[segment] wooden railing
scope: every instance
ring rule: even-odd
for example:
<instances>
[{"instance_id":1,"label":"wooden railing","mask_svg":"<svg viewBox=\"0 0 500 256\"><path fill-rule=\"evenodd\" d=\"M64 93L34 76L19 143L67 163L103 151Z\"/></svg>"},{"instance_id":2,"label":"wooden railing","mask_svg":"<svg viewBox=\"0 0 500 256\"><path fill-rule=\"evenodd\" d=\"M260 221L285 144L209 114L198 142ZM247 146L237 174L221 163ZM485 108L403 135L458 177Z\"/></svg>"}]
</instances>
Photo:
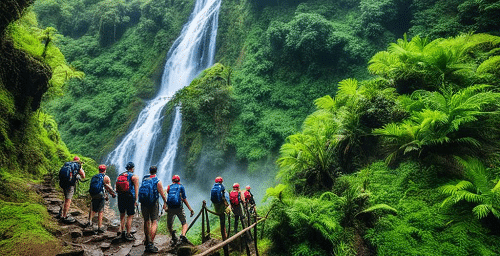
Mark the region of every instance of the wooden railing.
<instances>
[{"instance_id":1,"label":"wooden railing","mask_svg":"<svg viewBox=\"0 0 500 256\"><path fill-rule=\"evenodd\" d=\"M202 230L201 234L202 244L210 239L210 227L208 213L213 214L219 216L220 221L220 225L221 235L223 241L218 244L199 254L196 254L196 256L203 256L208 255L222 248L224 249L224 256L229 256L229 251L228 244L247 233L247 239L252 239L251 233L253 228L253 241L256 255L259 255L258 251L257 242L258 237L257 234L257 224L266 220L271 208L264 218L259 218L255 212L251 217L247 207L243 206L247 217L248 228L241 217L240 219L243 229L229 238L226 237L225 213L217 213L208 209L205 201L203 201L202 209L200 211L193 220L188 227L188 231L194 224L198 219L201 215L202 223ZM229 236L230 232L231 214L227 214L228 218L228 226L227 233ZM244 242L247 255L250 256L250 250L248 243Z\"/></svg>"}]
</instances>

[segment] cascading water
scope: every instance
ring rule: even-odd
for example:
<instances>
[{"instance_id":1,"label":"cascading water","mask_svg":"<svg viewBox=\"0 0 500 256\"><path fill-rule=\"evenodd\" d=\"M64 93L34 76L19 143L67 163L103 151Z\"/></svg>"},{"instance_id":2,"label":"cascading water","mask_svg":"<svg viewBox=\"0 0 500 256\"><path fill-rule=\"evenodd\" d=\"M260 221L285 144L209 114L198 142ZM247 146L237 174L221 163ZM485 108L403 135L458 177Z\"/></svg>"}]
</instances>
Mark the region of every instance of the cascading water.
<instances>
[{"instance_id":1,"label":"cascading water","mask_svg":"<svg viewBox=\"0 0 500 256\"><path fill-rule=\"evenodd\" d=\"M135 165L135 173L141 178L149 172L149 165L158 165L158 178L168 184L173 171L174 164L181 127L181 120L180 107L176 107L173 125L168 140L162 138L161 129L163 116L162 111L165 105L176 92L186 86L203 70L213 65L215 50L215 41L217 32L219 8L222 0L196 0L195 6L187 24L183 28L181 34L168 52L159 92L157 96L149 102L139 115L137 121L131 130L114 150L107 156L106 164L115 165L119 173L124 172L126 163L132 161Z\"/></svg>"}]
</instances>

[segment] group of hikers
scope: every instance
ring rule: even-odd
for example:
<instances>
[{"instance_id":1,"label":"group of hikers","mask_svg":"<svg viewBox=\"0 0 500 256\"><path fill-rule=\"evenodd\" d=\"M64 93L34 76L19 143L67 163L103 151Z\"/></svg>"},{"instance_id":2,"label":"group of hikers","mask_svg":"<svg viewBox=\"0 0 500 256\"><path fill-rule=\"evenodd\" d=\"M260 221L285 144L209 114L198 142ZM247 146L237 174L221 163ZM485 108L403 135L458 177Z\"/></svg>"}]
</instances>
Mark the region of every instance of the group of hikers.
<instances>
[{"instance_id":1,"label":"group of hikers","mask_svg":"<svg viewBox=\"0 0 500 256\"><path fill-rule=\"evenodd\" d=\"M91 198L91 206L88 226L92 226L92 218L97 212L98 218L96 233L105 233L102 223L105 202L108 198L107 192L114 198L118 195L118 207L120 214L120 225L118 233L122 240L132 241L136 239L131 231L132 221L139 203L141 204L141 212L144 219L144 227L146 252L158 252L158 248L154 244L159 218L164 210L167 214L167 228L172 237L171 242L175 245L179 241L189 243L185 235L188 229L183 204L189 209L191 218L195 212L188 203L184 186L180 182L180 175L173 175L171 184L164 190L162 182L157 178L157 167L152 165L149 169L149 175L144 176L141 184L139 187L139 177L133 173L135 166L133 162L128 162L125 168L126 170L117 177L114 190L111 184L111 180L106 174L106 164L99 165L99 173L93 176L90 182L89 191ZM211 198L215 211L219 216L222 223L224 219L224 214L232 211L235 217L235 234L237 230L239 220L243 223L244 216L242 208L250 213L256 213L255 201L250 190L250 186L246 186L246 190L241 192L239 183L233 183L233 188L227 199L222 177L216 177L211 193ZM83 162L76 155L72 162L66 162L59 172L59 183L64 192L65 199L60 216L61 220L66 223L72 223L76 220L68 216L68 212L75 189L75 185L78 179L85 179L85 173L82 167ZM177 238L173 229L173 223L176 215L182 225L181 236ZM160 212L159 196L161 196L164 203Z\"/></svg>"}]
</instances>

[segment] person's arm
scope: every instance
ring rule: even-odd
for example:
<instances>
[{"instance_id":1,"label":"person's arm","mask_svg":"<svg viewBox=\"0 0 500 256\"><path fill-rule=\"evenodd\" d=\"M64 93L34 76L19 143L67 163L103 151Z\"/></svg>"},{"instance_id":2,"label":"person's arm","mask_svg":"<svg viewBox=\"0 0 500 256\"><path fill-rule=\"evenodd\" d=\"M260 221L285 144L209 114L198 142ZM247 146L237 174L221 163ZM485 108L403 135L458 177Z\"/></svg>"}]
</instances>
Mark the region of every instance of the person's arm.
<instances>
[{"instance_id":1,"label":"person's arm","mask_svg":"<svg viewBox=\"0 0 500 256\"><path fill-rule=\"evenodd\" d=\"M104 184L104 187L112 196L114 199L116 196L116 194L113 189L111 185L110 179L109 176L105 175L103 180Z\"/></svg>"},{"instance_id":2,"label":"person's arm","mask_svg":"<svg viewBox=\"0 0 500 256\"><path fill-rule=\"evenodd\" d=\"M167 200L163 188L161 181L160 180L157 184L157 189L163 200L164 201L163 208L165 211L167 208Z\"/></svg>"},{"instance_id":3,"label":"person's arm","mask_svg":"<svg viewBox=\"0 0 500 256\"><path fill-rule=\"evenodd\" d=\"M244 192L242 191L239 192L242 203L245 204L246 203L245 198Z\"/></svg>"},{"instance_id":4,"label":"person's arm","mask_svg":"<svg viewBox=\"0 0 500 256\"><path fill-rule=\"evenodd\" d=\"M221 191L223 199L223 202L226 208L227 206L228 208L229 202L227 202L227 199L225 195L225 191L224 189Z\"/></svg>"},{"instance_id":5,"label":"person's arm","mask_svg":"<svg viewBox=\"0 0 500 256\"><path fill-rule=\"evenodd\" d=\"M181 190L180 192L182 200L188 208L189 209L191 213L191 214L190 218L191 217L194 215L194 211L190 206L186 198L186 195L185 190L183 186L181 186Z\"/></svg>"},{"instance_id":6,"label":"person's arm","mask_svg":"<svg viewBox=\"0 0 500 256\"><path fill-rule=\"evenodd\" d=\"M191 212L190 217L193 217L194 213L194 211L190 206L186 198L183 198L182 201L183 201L190 211Z\"/></svg>"},{"instance_id":7,"label":"person's arm","mask_svg":"<svg viewBox=\"0 0 500 256\"><path fill-rule=\"evenodd\" d=\"M82 180L85 179L85 173L83 169L81 167L79 170L79 174Z\"/></svg>"},{"instance_id":8,"label":"person's arm","mask_svg":"<svg viewBox=\"0 0 500 256\"><path fill-rule=\"evenodd\" d=\"M133 175L132 178L131 178L134 185L135 193L135 205L137 205L138 199L139 187L138 180L139 180L137 175Z\"/></svg>"}]
</instances>

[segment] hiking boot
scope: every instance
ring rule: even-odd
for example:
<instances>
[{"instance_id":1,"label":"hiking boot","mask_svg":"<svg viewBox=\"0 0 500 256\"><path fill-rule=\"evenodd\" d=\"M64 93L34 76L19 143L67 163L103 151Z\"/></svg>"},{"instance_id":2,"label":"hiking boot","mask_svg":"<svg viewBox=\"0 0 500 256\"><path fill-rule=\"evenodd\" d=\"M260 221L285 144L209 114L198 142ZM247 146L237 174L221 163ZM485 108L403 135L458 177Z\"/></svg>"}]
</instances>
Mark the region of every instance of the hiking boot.
<instances>
[{"instance_id":1,"label":"hiking boot","mask_svg":"<svg viewBox=\"0 0 500 256\"><path fill-rule=\"evenodd\" d=\"M155 243L150 243L146 246L146 250L144 251L148 252L153 253L158 253L159 250L158 249L154 244Z\"/></svg>"},{"instance_id":2,"label":"hiking boot","mask_svg":"<svg viewBox=\"0 0 500 256\"><path fill-rule=\"evenodd\" d=\"M171 245L175 246L178 242L178 241L177 237L173 236L175 237L172 237L171 241Z\"/></svg>"},{"instance_id":3,"label":"hiking boot","mask_svg":"<svg viewBox=\"0 0 500 256\"><path fill-rule=\"evenodd\" d=\"M178 240L175 234L177 232L175 231L174 231L170 234L172 234L171 243L173 245L177 244Z\"/></svg>"},{"instance_id":4,"label":"hiking boot","mask_svg":"<svg viewBox=\"0 0 500 256\"><path fill-rule=\"evenodd\" d=\"M62 221L67 224L70 224L75 222L76 220L74 218L70 217L65 217L61 219L63 220Z\"/></svg>"},{"instance_id":5,"label":"hiking boot","mask_svg":"<svg viewBox=\"0 0 500 256\"><path fill-rule=\"evenodd\" d=\"M134 241L136 239L133 234L129 233L125 235L125 239L128 241Z\"/></svg>"},{"instance_id":6,"label":"hiking boot","mask_svg":"<svg viewBox=\"0 0 500 256\"><path fill-rule=\"evenodd\" d=\"M180 241L183 243L191 243L189 241L185 236L181 235L180 237Z\"/></svg>"},{"instance_id":7,"label":"hiking boot","mask_svg":"<svg viewBox=\"0 0 500 256\"><path fill-rule=\"evenodd\" d=\"M104 227L100 227L95 231L99 234L105 233L105 231Z\"/></svg>"}]
</instances>

